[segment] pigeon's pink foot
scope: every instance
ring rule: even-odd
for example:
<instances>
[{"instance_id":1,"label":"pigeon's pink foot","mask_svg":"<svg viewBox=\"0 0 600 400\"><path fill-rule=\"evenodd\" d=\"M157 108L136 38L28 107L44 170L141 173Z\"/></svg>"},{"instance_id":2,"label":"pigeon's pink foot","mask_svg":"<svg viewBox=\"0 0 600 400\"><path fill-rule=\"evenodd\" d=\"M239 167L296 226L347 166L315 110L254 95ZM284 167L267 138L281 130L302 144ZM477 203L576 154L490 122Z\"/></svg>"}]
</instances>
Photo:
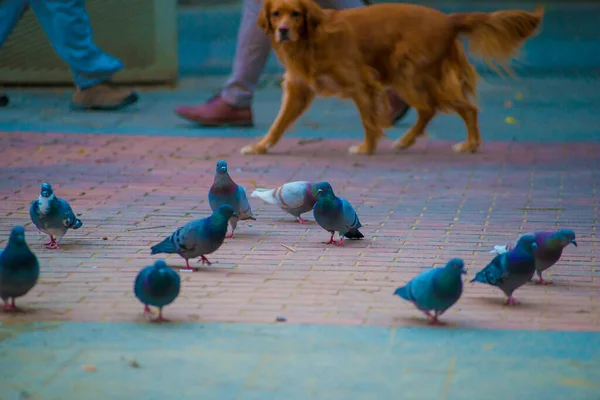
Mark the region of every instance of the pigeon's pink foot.
<instances>
[{"instance_id":1,"label":"pigeon's pink foot","mask_svg":"<svg viewBox=\"0 0 600 400\"><path fill-rule=\"evenodd\" d=\"M148 305L145 305L144 309L144 313L151 313L151 310Z\"/></svg>"},{"instance_id":2,"label":"pigeon's pink foot","mask_svg":"<svg viewBox=\"0 0 600 400\"><path fill-rule=\"evenodd\" d=\"M327 242L322 242L325 244L337 244L337 243L334 239L334 234L332 234L329 241Z\"/></svg>"},{"instance_id":3,"label":"pigeon's pink foot","mask_svg":"<svg viewBox=\"0 0 600 400\"><path fill-rule=\"evenodd\" d=\"M302 219L304 218L298 217L297 216L297 221L301 224L306 224L310 222L307 220Z\"/></svg>"},{"instance_id":4,"label":"pigeon's pink foot","mask_svg":"<svg viewBox=\"0 0 600 400\"><path fill-rule=\"evenodd\" d=\"M189 260L186 259L185 262L186 260L186 267L180 270L184 271L188 271L189 272L194 271L196 270L189 265Z\"/></svg>"},{"instance_id":5,"label":"pigeon's pink foot","mask_svg":"<svg viewBox=\"0 0 600 400\"><path fill-rule=\"evenodd\" d=\"M4 311L7 312L15 312L19 311L15 304L15 300L13 297L10 302L6 301L4 304Z\"/></svg>"},{"instance_id":6,"label":"pigeon's pink foot","mask_svg":"<svg viewBox=\"0 0 600 400\"><path fill-rule=\"evenodd\" d=\"M226 235L225 238L230 239L232 239L234 235L234 233L232 230L231 234Z\"/></svg>"},{"instance_id":7,"label":"pigeon's pink foot","mask_svg":"<svg viewBox=\"0 0 600 400\"><path fill-rule=\"evenodd\" d=\"M47 248L48 249L59 249L59 246L57 242L55 241L50 243L46 246Z\"/></svg>"},{"instance_id":8,"label":"pigeon's pink foot","mask_svg":"<svg viewBox=\"0 0 600 400\"><path fill-rule=\"evenodd\" d=\"M159 314L157 318L151 321L154 322L158 322L156 323L165 322L169 322L169 320L164 318L162 314L162 309L159 309Z\"/></svg>"},{"instance_id":9,"label":"pigeon's pink foot","mask_svg":"<svg viewBox=\"0 0 600 400\"><path fill-rule=\"evenodd\" d=\"M446 323L439 320L437 316L433 316L433 317L429 322L430 325L445 326L446 324Z\"/></svg>"},{"instance_id":10,"label":"pigeon's pink foot","mask_svg":"<svg viewBox=\"0 0 600 400\"><path fill-rule=\"evenodd\" d=\"M339 243L339 245L344 245L344 242L343 237L340 236Z\"/></svg>"},{"instance_id":11,"label":"pigeon's pink foot","mask_svg":"<svg viewBox=\"0 0 600 400\"><path fill-rule=\"evenodd\" d=\"M537 281L535 281L535 284L538 285L549 285L553 284L553 282L544 280L545 279L541 278Z\"/></svg>"},{"instance_id":12,"label":"pigeon's pink foot","mask_svg":"<svg viewBox=\"0 0 600 400\"><path fill-rule=\"evenodd\" d=\"M48 246L54 243L55 243L55 239L52 237L50 237L50 241L44 244L46 246Z\"/></svg>"},{"instance_id":13,"label":"pigeon's pink foot","mask_svg":"<svg viewBox=\"0 0 600 400\"><path fill-rule=\"evenodd\" d=\"M203 255L201 255L201 259L202 265L206 264L210 266L212 263Z\"/></svg>"},{"instance_id":14,"label":"pigeon's pink foot","mask_svg":"<svg viewBox=\"0 0 600 400\"><path fill-rule=\"evenodd\" d=\"M517 299L512 296L508 297L505 303L505 305L518 305L521 303Z\"/></svg>"},{"instance_id":15,"label":"pigeon's pink foot","mask_svg":"<svg viewBox=\"0 0 600 400\"><path fill-rule=\"evenodd\" d=\"M429 311L421 311L429 318L434 318L434 314L433 316Z\"/></svg>"}]
</instances>

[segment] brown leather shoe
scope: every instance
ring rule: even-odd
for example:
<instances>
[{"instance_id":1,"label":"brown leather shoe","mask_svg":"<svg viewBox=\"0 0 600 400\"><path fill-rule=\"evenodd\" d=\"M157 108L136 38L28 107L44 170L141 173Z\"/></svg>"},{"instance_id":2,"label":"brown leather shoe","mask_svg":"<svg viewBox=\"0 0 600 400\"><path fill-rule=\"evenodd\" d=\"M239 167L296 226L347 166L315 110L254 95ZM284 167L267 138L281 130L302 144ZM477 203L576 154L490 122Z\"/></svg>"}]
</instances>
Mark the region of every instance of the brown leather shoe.
<instances>
[{"instance_id":1,"label":"brown leather shoe","mask_svg":"<svg viewBox=\"0 0 600 400\"><path fill-rule=\"evenodd\" d=\"M103 83L83 90L78 89L76 93L72 97L71 108L79 110L118 110L124 108L137 102L139 98L136 92L114 87L107 83Z\"/></svg>"},{"instance_id":2,"label":"brown leather shoe","mask_svg":"<svg viewBox=\"0 0 600 400\"><path fill-rule=\"evenodd\" d=\"M410 109L410 106L403 101L393 90L387 90L387 93L390 105L391 111L391 118L393 125L399 121L404 118Z\"/></svg>"},{"instance_id":3,"label":"brown leather shoe","mask_svg":"<svg viewBox=\"0 0 600 400\"><path fill-rule=\"evenodd\" d=\"M189 107L178 107L174 110L176 114L190 121L195 122L203 126L225 126L248 127L253 126L253 115L250 107L235 107L225 102L221 96L218 95L208 100L204 105Z\"/></svg>"}]
</instances>

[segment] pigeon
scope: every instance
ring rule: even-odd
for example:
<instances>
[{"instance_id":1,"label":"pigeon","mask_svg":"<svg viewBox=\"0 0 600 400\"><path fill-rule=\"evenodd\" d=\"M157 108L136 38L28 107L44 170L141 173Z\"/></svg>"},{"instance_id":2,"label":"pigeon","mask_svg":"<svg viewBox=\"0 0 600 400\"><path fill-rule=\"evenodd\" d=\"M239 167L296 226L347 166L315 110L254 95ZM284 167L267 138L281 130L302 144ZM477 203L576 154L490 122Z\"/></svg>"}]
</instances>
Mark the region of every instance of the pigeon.
<instances>
[{"instance_id":1,"label":"pigeon","mask_svg":"<svg viewBox=\"0 0 600 400\"><path fill-rule=\"evenodd\" d=\"M442 268L433 268L425 271L416 276L403 287L397 288L394 294L406 300L411 302L430 319L430 324L443 325L443 323L437 318L457 302L462 294L463 286L461 275L466 273L463 260L459 259L452 259ZM430 313L434 310L434 314Z\"/></svg>"},{"instance_id":2,"label":"pigeon","mask_svg":"<svg viewBox=\"0 0 600 400\"><path fill-rule=\"evenodd\" d=\"M514 249L502 254L497 255L486 267L477 273L475 277L471 282L477 282L486 283L500 288L507 295L506 305L515 305L520 303L513 296L513 292L527 282L533 277L535 270L535 253L538 249L538 246L533 235L523 235L519 239Z\"/></svg>"},{"instance_id":3,"label":"pigeon","mask_svg":"<svg viewBox=\"0 0 600 400\"><path fill-rule=\"evenodd\" d=\"M32 221L38 229L50 237L50 242L44 244L50 249L58 249L60 241L69 229L77 230L83 225L82 221L77 218L68 202L66 200L56 197L51 186L48 182L41 185L41 193L39 197L31 203L30 210L30 216Z\"/></svg>"},{"instance_id":4,"label":"pigeon","mask_svg":"<svg viewBox=\"0 0 600 400\"><path fill-rule=\"evenodd\" d=\"M15 298L23 296L29 292L34 287L38 280L40 272L38 260L36 256L29 248L25 240L25 229L21 226L15 226L12 230L6 248L0 254L0 297L4 303L4 311L17 311L15 304Z\"/></svg>"},{"instance_id":5,"label":"pigeon","mask_svg":"<svg viewBox=\"0 0 600 400\"><path fill-rule=\"evenodd\" d=\"M528 234L535 236L538 249L535 255L536 268L536 272L540 280L535 283L545 285L553 283L543 279L542 272L548 269L558 262L562 254L563 249L571 243L577 248L576 236L573 230L567 229L561 229L555 232L551 231L540 231ZM514 248L515 243L511 242L506 245L496 245L490 253L502 254Z\"/></svg>"},{"instance_id":6,"label":"pigeon","mask_svg":"<svg viewBox=\"0 0 600 400\"><path fill-rule=\"evenodd\" d=\"M213 185L211 187L208 195L210 207L214 211L220 206L224 204L228 204L232 206L237 215L230 219L230 223L232 228L232 233L225 238L233 238L236 227L239 220L256 220L253 214L245 192L244 188L238 185L233 181L228 173L227 164L226 160L219 160L216 165L216 173Z\"/></svg>"},{"instance_id":7,"label":"pigeon","mask_svg":"<svg viewBox=\"0 0 600 400\"><path fill-rule=\"evenodd\" d=\"M258 188L251 193L251 197L259 198L268 203L279 207L284 211L295 217L299 223L304 224L309 222L301 217L301 214L312 210L314 205L317 200L317 191L325 182L312 183L308 181L297 181L287 183L274 189L266 189Z\"/></svg>"},{"instance_id":8,"label":"pigeon","mask_svg":"<svg viewBox=\"0 0 600 400\"><path fill-rule=\"evenodd\" d=\"M172 234L161 242L151 247L151 255L162 253L173 254L178 254L186 260L186 271L193 271L189 264L189 259L201 257L202 264L212 265L205 255L215 252L221 246L226 236L228 221L237 215L233 210L232 206L228 205L222 205L209 217L191 221L184 226L178 229Z\"/></svg>"},{"instance_id":9,"label":"pigeon","mask_svg":"<svg viewBox=\"0 0 600 400\"><path fill-rule=\"evenodd\" d=\"M158 316L154 321L156 322L167 321L162 314L162 308L171 303L176 299L180 291L180 276L174 271L162 260L157 260L154 265L146 267L140 271L135 280L134 287L135 296L145 305L144 312L147 315L151 313L149 306L150 305L160 308Z\"/></svg>"},{"instance_id":10,"label":"pigeon","mask_svg":"<svg viewBox=\"0 0 600 400\"><path fill-rule=\"evenodd\" d=\"M354 209L350 203L345 199L336 197L330 184L325 182L317 191L317 201L313 208L313 214L316 221L321 227L331 233L330 240L324 244L336 244L334 237L336 231L339 232L339 244L343 246L344 242L343 237L351 239L360 239L365 236L359 230L362 226Z\"/></svg>"}]
</instances>

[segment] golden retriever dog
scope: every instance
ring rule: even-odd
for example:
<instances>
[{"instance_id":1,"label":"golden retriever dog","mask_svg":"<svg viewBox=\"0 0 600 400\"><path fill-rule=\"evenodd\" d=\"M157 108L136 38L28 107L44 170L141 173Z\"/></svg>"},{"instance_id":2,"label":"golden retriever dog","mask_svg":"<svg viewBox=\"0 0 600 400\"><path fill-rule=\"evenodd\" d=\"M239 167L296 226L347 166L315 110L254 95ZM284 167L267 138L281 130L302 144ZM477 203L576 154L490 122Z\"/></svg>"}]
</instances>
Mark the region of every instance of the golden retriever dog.
<instances>
[{"instance_id":1,"label":"golden retriever dog","mask_svg":"<svg viewBox=\"0 0 600 400\"><path fill-rule=\"evenodd\" d=\"M467 140L453 146L456 152L475 152L481 143L478 121L478 110L473 101L476 97L477 72L468 60L460 35L468 39L470 53L482 58L493 68L511 72L509 64L524 41L535 33L543 17L543 9L539 8L532 12L513 10L498 11L490 13L476 12L447 14L421 5L391 3L374 5L362 8L339 10L321 9L313 0L265 0L257 23L271 39L276 55L285 68L281 109L267 134L256 143L242 148L241 154L262 154L275 145L286 131L311 104L316 95L353 99L359 111L365 132L365 143L350 148L349 152L355 154L373 154L379 139L385 135L381 128L389 127L389 105L383 87L392 87L418 114L417 122L393 145L397 149L405 149L413 145L437 112L456 113L463 119L467 129Z\"/></svg>"}]
</instances>

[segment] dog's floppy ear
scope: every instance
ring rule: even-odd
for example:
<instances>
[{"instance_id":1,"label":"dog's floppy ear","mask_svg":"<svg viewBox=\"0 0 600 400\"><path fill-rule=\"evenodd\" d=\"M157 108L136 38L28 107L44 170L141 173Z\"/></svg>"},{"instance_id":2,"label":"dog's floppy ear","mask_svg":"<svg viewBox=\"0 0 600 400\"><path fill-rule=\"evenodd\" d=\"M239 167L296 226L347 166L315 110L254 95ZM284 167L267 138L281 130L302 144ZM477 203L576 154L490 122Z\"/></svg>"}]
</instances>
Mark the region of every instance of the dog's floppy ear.
<instances>
[{"instance_id":1,"label":"dog's floppy ear","mask_svg":"<svg viewBox=\"0 0 600 400\"><path fill-rule=\"evenodd\" d=\"M271 5L269 0L265 0L262 7L257 19L257 24L264 32L268 34L272 32L273 30L270 20L270 13Z\"/></svg>"},{"instance_id":2,"label":"dog's floppy ear","mask_svg":"<svg viewBox=\"0 0 600 400\"><path fill-rule=\"evenodd\" d=\"M305 33L309 34L321 24L325 19L325 14L323 10L317 3L312 0L302 0L302 4L304 9L304 23Z\"/></svg>"}]
</instances>

